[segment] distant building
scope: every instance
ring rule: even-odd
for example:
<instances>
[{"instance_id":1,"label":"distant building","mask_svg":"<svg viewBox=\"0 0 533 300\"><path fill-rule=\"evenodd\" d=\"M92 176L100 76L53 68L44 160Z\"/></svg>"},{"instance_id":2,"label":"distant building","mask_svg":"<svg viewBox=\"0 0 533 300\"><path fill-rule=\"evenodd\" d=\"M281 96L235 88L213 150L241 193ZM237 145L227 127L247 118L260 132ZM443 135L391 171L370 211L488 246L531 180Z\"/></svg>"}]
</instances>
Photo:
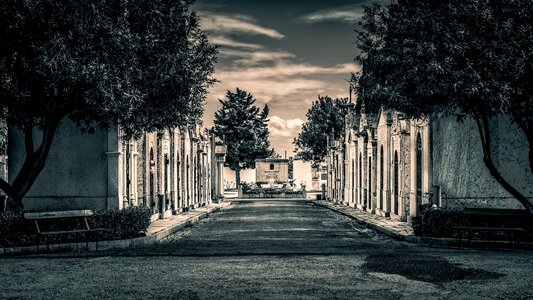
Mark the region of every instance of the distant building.
<instances>
[{"instance_id":1,"label":"distant building","mask_svg":"<svg viewBox=\"0 0 533 300\"><path fill-rule=\"evenodd\" d=\"M279 159L269 158L267 159L257 159L255 162L256 168L256 183L260 184L275 183L288 183L289 179L289 159Z\"/></svg>"},{"instance_id":2,"label":"distant building","mask_svg":"<svg viewBox=\"0 0 533 300\"><path fill-rule=\"evenodd\" d=\"M458 124L455 117L440 117L435 115L423 120L406 118L402 113L391 110L382 110L377 114L366 114L363 105L359 114L352 104L352 111L346 117L345 133L343 139L331 142L328 149L327 164L328 168L327 183L327 197L331 200L397 220L408 221L413 217L420 215L420 205L430 203L447 208L460 209L468 207L522 208L519 202L497 183L483 163L482 151L476 125L470 120ZM491 127L493 134L493 157L503 175L528 197L533 197L533 176L528 168L527 155L527 143L522 133L504 115L492 119Z\"/></svg>"},{"instance_id":3,"label":"distant building","mask_svg":"<svg viewBox=\"0 0 533 300\"><path fill-rule=\"evenodd\" d=\"M162 218L168 215L208 204L220 190L222 171L220 159L216 159L215 140L209 131L199 126L185 126L168 131L143 134L139 139L121 140L119 128L100 129L91 135L82 135L73 123L67 120L60 125L48 157L45 167L23 200L25 209L53 210L80 209L119 209L131 206L146 206L151 208L155 217ZM20 132L10 128L8 152L10 174L17 174L24 159L24 139Z\"/></svg>"}]
</instances>

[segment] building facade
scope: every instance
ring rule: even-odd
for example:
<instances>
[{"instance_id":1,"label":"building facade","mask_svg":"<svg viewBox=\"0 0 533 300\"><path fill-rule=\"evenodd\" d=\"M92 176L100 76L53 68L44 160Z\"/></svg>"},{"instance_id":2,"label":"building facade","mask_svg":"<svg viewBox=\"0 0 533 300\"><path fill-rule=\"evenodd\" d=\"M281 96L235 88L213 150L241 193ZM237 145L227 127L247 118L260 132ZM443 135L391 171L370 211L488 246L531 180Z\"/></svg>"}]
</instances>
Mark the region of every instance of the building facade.
<instances>
[{"instance_id":1,"label":"building facade","mask_svg":"<svg viewBox=\"0 0 533 300\"><path fill-rule=\"evenodd\" d=\"M45 167L23 200L25 209L52 210L83 209L120 209L130 206L145 206L151 208L155 219L209 204L215 196L220 196L223 192L220 186L223 181L221 169L220 147L210 131L197 125L186 126L160 132L146 133L137 139L124 140L118 127L97 130L95 134L82 135L72 122L64 121L60 126L50 151ZM10 129L8 148L10 174L17 174L25 156L23 136L15 129ZM36 133L35 138L38 143L39 138Z\"/></svg>"},{"instance_id":2,"label":"building facade","mask_svg":"<svg viewBox=\"0 0 533 300\"><path fill-rule=\"evenodd\" d=\"M289 159L282 159L268 158L266 159L255 159L256 182L257 184L278 183L288 183L289 179Z\"/></svg>"},{"instance_id":3,"label":"building facade","mask_svg":"<svg viewBox=\"0 0 533 300\"><path fill-rule=\"evenodd\" d=\"M498 184L484 164L480 140L475 122L466 120L459 124L455 116L446 117L434 115L425 119L412 119L397 111L383 109L377 114L367 114L363 104L357 112L352 103L350 112L345 119L345 130L343 139L329 142L327 160L328 169L327 196L329 200L361 209L371 213L396 220L409 222L412 217L420 216L421 204L432 204L452 209L461 209L469 207L504 208L521 209L520 203ZM533 180L527 159L528 148L526 138L506 116L493 117L491 124L491 131L493 135L493 158L500 172L522 192L533 200Z\"/></svg>"}]
</instances>

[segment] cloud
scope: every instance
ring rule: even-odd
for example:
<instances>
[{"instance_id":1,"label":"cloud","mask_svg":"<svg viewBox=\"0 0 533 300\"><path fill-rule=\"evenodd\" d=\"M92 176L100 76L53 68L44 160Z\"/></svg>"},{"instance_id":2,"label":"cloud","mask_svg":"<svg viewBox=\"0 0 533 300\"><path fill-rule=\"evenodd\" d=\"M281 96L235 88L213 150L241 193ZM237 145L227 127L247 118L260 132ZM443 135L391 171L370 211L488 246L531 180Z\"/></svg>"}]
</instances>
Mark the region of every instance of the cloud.
<instances>
[{"instance_id":1,"label":"cloud","mask_svg":"<svg viewBox=\"0 0 533 300\"><path fill-rule=\"evenodd\" d=\"M284 35L274 29L267 28L256 24L255 20L250 17L241 15L229 16L217 14L213 14L209 12L201 12L201 28L207 31L218 33L240 33L244 34L265 36L276 39L280 39L284 38Z\"/></svg>"},{"instance_id":2,"label":"cloud","mask_svg":"<svg viewBox=\"0 0 533 300\"><path fill-rule=\"evenodd\" d=\"M353 24L358 21L362 18L364 13L362 8L359 6L345 6L336 8L320 10L307 15L301 18L309 23L314 23L331 21L335 21Z\"/></svg>"},{"instance_id":3,"label":"cloud","mask_svg":"<svg viewBox=\"0 0 533 300\"><path fill-rule=\"evenodd\" d=\"M210 43L224 47L237 48L247 49L252 50L256 50L261 49L264 47L263 46L256 44L241 42L232 39L221 35L219 36L213 36L209 38Z\"/></svg>"},{"instance_id":4,"label":"cloud","mask_svg":"<svg viewBox=\"0 0 533 300\"><path fill-rule=\"evenodd\" d=\"M287 62L278 62L276 65L268 67L257 67L247 68L250 78L258 79L265 78L278 78L283 81L288 77L298 78L303 76L326 75L344 74L348 75L352 72L356 72L359 68L355 65L350 63L337 65L329 67L325 67L308 64ZM224 70L224 73L231 76L235 72L239 72L238 68L233 70Z\"/></svg>"},{"instance_id":5,"label":"cloud","mask_svg":"<svg viewBox=\"0 0 533 300\"><path fill-rule=\"evenodd\" d=\"M275 115L270 118L268 125L269 127L269 133L271 137L278 137L291 138L297 136L300 131L302 126L304 122L301 118L289 119L286 120Z\"/></svg>"},{"instance_id":6,"label":"cloud","mask_svg":"<svg viewBox=\"0 0 533 300\"><path fill-rule=\"evenodd\" d=\"M246 67L248 68L238 67L218 70L215 76L220 82L211 91L211 95L220 98L224 97L226 90L238 87L246 90L252 93L260 103L268 103L275 99L279 100L281 105L288 107L307 106L311 101L304 101L304 95L307 99L312 98L319 94L331 94L338 95L341 87L347 86L347 83L339 79L339 75L346 75L346 78L352 72L357 71L357 67L352 64L343 64L330 67L324 67L306 64L299 64L288 62L278 62L270 66ZM295 103L291 103L295 99L301 98Z\"/></svg>"},{"instance_id":7,"label":"cloud","mask_svg":"<svg viewBox=\"0 0 533 300\"><path fill-rule=\"evenodd\" d=\"M294 54L288 52L282 51L270 51L266 50L260 51L248 51L229 49L221 49L219 53L221 56L230 57L234 58L233 62L238 65L253 66L259 65L264 62L276 62L281 61L285 59L295 57Z\"/></svg>"}]
</instances>

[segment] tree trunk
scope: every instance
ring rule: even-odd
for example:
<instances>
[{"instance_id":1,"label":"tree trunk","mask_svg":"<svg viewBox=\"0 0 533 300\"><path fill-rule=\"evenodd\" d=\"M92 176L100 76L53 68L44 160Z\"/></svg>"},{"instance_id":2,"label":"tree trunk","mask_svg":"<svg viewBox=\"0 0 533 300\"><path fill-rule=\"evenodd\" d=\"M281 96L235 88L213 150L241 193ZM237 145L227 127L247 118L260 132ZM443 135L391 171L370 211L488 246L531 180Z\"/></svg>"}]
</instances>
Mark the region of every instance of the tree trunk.
<instances>
[{"instance_id":1,"label":"tree trunk","mask_svg":"<svg viewBox=\"0 0 533 300\"><path fill-rule=\"evenodd\" d=\"M236 178L236 185L238 189L241 183L240 173L240 169L238 166L235 170Z\"/></svg>"},{"instance_id":2,"label":"tree trunk","mask_svg":"<svg viewBox=\"0 0 533 300\"><path fill-rule=\"evenodd\" d=\"M40 146L34 151L33 130L34 129L27 125L24 131L26 154L25 160L19 172L11 185L4 183L0 184L0 188L9 196L8 200L6 210L12 211L23 210L23 198L30 189L44 167L60 120L46 120L42 130L42 141Z\"/></svg>"},{"instance_id":3,"label":"tree trunk","mask_svg":"<svg viewBox=\"0 0 533 300\"><path fill-rule=\"evenodd\" d=\"M491 144L491 137L490 133L489 120L486 115L481 115L474 118L476 122L481 141L483 152L483 159L484 163L489 170L494 179L506 190L522 204L529 214L533 214L533 204L520 192L505 179L494 164L492 159Z\"/></svg>"},{"instance_id":4,"label":"tree trunk","mask_svg":"<svg viewBox=\"0 0 533 300\"><path fill-rule=\"evenodd\" d=\"M528 142L529 150L529 160L530 170L533 175L533 121L525 121L524 123L524 127L521 127L526 136Z\"/></svg>"}]
</instances>

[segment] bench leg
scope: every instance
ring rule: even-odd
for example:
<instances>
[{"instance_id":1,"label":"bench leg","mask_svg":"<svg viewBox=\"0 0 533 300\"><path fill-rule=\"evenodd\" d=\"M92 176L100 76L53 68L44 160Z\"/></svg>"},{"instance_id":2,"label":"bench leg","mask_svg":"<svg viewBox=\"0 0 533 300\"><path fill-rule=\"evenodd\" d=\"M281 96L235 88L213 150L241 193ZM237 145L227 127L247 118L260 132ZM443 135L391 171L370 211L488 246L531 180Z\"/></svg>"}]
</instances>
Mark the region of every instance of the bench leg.
<instances>
[{"instance_id":1,"label":"bench leg","mask_svg":"<svg viewBox=\"0 0 533 300\"><path fill-rule=\"evenodd\" d=\"M89 236L88 238L89 234L87 233L85 233L86 245L86 251L89 251Z\"/></svg>"},{"instance_id":2,"label":"bench leg","mask_svg":"<svg viewBox=\"0 0 533 300\"><path fill-rule=\"evenodd\" d=\"M513 231L512 234L513 244L511 245L515 248L518 248L519 243L519 239L517 234L518 233Z\"/></svg>"}]
</instances>

